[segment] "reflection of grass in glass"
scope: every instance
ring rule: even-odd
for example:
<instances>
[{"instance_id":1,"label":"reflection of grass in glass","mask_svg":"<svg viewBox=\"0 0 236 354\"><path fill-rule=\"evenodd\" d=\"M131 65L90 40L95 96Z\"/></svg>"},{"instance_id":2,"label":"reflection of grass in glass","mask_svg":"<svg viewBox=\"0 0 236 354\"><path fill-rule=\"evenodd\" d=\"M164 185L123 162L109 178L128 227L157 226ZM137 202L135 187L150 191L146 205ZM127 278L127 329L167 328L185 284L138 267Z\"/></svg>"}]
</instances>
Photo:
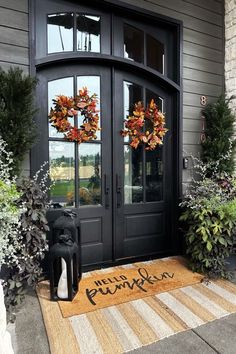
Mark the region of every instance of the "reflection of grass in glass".
<instances>
[{"instance_id":1,"label":"reflection of grass in glass","mask_svg":"<svg viewBox=\"0 0 236 354\"><path fill-rule=\"evenodd\" d=\"M57 197L61 196L66 197L66 194L69 192L73 192L74 188L74 181L64 181L62 182L55 182L54 186L51 189L51 197Z\"/></svg>"},{"instance_id":2,"label":"reflection of grass in glass","mask_svg":"<svg viewBox=\"0 0 236 354\"><path fill-rule=\"evenodd\" d=\"M51 189L51 197L60 197L60 196L65 198L68 192L73 192L74 190L74 181L62 181L58 182L55 182L55 184ZM80 180L80 187L88 188L87 187L89 183L89 180Z\"/></svg>"}]
</instances>

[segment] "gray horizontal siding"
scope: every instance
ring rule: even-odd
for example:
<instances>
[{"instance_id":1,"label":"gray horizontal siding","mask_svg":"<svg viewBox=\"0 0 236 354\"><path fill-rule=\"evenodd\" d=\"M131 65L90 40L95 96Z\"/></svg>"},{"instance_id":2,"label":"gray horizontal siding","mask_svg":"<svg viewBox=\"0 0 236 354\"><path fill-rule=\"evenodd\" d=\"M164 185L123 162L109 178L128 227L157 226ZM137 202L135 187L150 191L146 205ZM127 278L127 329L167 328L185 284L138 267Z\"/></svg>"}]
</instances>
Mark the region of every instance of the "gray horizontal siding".
<instances>
[{"instance_id":1,"label":"gray horizontal siding","mask_svg":"<svg viewBox=\"0 0 236 354\"><path fill-rule=\"evenodd\" d=\"M2 69L7 70L11 66L18 66L22 68L24 72L28 72L29 68L29 46L28 25L29 21L28 14L28 0L0 0L0 62Z\"/></svg>"},{"instance_id":2,"label":"gray horizontal siding","mask_svg":"<svg viewBox=\"0 0 236 354\"><path fill-rule=\"evenodd\" d=\"M28 0L1 0L0 2L0 6L6 8L22 12L28 13Z\"/></svg>"}]
</instances>

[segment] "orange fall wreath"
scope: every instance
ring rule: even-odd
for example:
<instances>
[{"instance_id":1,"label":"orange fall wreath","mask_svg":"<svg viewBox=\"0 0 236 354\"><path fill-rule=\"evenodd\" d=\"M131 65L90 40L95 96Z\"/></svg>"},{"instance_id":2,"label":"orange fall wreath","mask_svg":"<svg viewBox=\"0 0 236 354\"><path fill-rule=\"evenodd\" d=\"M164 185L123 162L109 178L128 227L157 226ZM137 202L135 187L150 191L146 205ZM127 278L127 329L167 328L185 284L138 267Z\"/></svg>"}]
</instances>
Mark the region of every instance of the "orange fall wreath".
<instances>
[{"instance_id":1,"label":"orange fall wreath","mask_svg":"<svg viewBox=\"0 0 236 354\"><path fill-rule=\"evenodd\" d=\"M75 97L69 97L62 95L56 96L56 99L53 99L53 103L54 107L50 109L49 119L51 126L55 128L59 132L64 133L65 140L71 141L75 141L79 143L85 142L91 140L98 138L96 134L100 129L98 125L99 121L98 111L96 108L98 100L96 94L89 96L87 87L83 87ZM76 116L79 112L83 119L82 125L78 128L74 126L70 123L68 119Z\"/></svg>"},{"instance_id":2,"label":"orange fall wreath","mask_svg":"<svg viewBox=\"0 0 236 354\"><path fill-rule=\"evenodd\" d=\"M135 103L134 108L133 114L127 117L124 122L125 129L122 130L121 133L124 137L128 136L131 138L130 145L132 148L137 149L139 145L143 144L146 150L155 150L158 146L163 144L163 139L168 129L165 128L165 116L158 108L156 104L153 99L152 99L149 105L145 109L141 101Z\"/></svg>"}]
</instances>

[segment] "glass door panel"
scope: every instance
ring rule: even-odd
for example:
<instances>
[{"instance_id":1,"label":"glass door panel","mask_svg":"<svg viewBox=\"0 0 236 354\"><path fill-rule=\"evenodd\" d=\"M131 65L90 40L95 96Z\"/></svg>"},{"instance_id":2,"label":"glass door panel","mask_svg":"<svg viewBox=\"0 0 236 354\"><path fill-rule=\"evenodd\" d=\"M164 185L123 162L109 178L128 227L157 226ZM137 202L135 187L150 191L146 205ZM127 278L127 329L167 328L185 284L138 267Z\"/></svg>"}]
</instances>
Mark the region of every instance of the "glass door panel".
<instances>
[{"instance_id":1,"label":"glass door panel","mask_svg":"<svg viewBox=\"0 0 236 354\"><path fill-rule=\"evenodd\" d=\"M146 202L148 202L159 201L163 199L163 176L162 147L160 147L153 151L146 151L146 164L145 173L146 183Z\"/></svg>"},{"instance_id":2,"label":"glass door panel","mask_svg":"<svg viewBox=\"0 0 236 354\"><path fill-rule=\"evenodd\" d=\"M75 163L74 144L69 142L57 141L49 141L49 164L50 168L49 173L49 177L53 184L50 190L50 198L53 204L54 208L58 208L75 205Z\"/></svg>"},{"instance_id":3,"label":"glass door panel","mask_svg":"<svg viewBox=\"0 0 236 354\"><path fill-rule=\"evenodd\" d=\"M96 94L97 96L97 107L99 118L99 123L100 127L102 126L101 117L102 116L100 111L101 109L100 101L101 99L100 87L101 85L100 80L100 76L92 76L86 75L88 76L78 76L77 79L77 91L78 91L84 87L87 87L89 96ZM80 115L78 115L78 126L80 126L83 122L83 117ZM101 140L101 133L99 130L97 133L97 140Z\"/></svg>"},{"instance_id":4,"label":"glass door panel","mask_svg":"<svg viewBox=\"0 0 236 354\"><path fill-rule=\"evenodd\" d=\"M101 205L102 200L101 187L101 144L86 143L79 146L79 202L80 206L89 205Z\"/></svg>"},{"instance_id":5,"label":"glass door panel","mask_svg":"<svg viewBox=\"0 0 236 354\"><path fill-rule=\"evenodd\" d=\"M67 96L72 97L74 92L74 81L73 77L66 77L61 79L53 80L48 82L48 114L53 106L53 100L57 97L55 96L63 95ZM49 124L49 137L52 137L63 138L64 134L62 133L57 132L55 128L52 127L50 123ZM69 122L73 125L74 125L74 118L69 118Z\"/></svg>"},{"instance_id":6,"label":"glass door panel","mask_svg":"<svg viewBox=\"0 0 236 354\"><path fill-rule=\"evenodd\" d=\"M129 145L124 145L124 203L126 204L139 203L143 201L143 187L142 183L143 175L143 157L142 148L138 148L137 150L133 150Z\"/></svg>"}]
</instances>

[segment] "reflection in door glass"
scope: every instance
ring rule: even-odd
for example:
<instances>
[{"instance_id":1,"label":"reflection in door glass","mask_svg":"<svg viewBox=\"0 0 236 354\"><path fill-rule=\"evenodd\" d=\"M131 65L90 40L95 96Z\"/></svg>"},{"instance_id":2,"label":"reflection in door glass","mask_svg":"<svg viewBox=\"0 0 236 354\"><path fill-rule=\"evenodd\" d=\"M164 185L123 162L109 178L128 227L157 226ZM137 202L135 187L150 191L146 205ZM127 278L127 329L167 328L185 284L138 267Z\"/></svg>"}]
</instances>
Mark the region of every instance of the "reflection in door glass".
<instances>
[{"instance_id":1,"label":"reflection in door glass","mask_svg":"<svg viewBox=\"0 0 236 354\"><path fill-rule=\"evenodd\" d=\"M86 143L79 146L79 199L80 205L101 205L101 144Z\"/></svg>"},{"instance_id":2,"label":"reflection in door glass","mask_svg":"<svg viewBox=\"0 0 236 354\"><path fill-rule=\"evenodd\" d=\"M123 83L124 101L124 119L130 115L131 115L134 110L134 104L138 102L143 100L143 92L142 87L133 83L124 81ZM124 137L124 141L127 142L129 141L129 137Z\"/></svg>"},{"instance_id":3,"label":"reflection in door glass","mask_svg":"<svg viewBox=\"0 0 236 354\"><path fill-rule=\"evenodd\" d=\"M152 151L146 151L146 200L147 202L158 201L163 199L163 168L162 153L162 149L163 148L159 147L156 150Z\"/></svg>"},{"instance_id":4,"label":"reflection in door glass","mask_svg":"<svg viewBox=\"0 0 236 354\"><path fill-rule=\"evenodd\" d=\"M164 46L163 44L153 37L147 34L146 38L146 42L147 50L146 48L147 62L147 66L148 66L158 71L163 74L164 74Z\"/></svg>"},{"instance_id":5,"label":"reflection in door glass","mask_svg":"<svg viewBox=\"0 0 236 354\"><path fill-rule=\"evenodd\" d=\"M75 179L75 171L74 148L74 144L67 142L60 142L51 141L49 144L49 154L50 174L50 178L54 183L54 184L50 191L50 197L53 203L54 207L74 206L74 195L75 189L74 185Z\"/></svg>"},{"instance_id":6,"label":"reflection in door glass","mask_svg":"<svg viewBox=\"0 0 236 354\"><path fill-rule=\"evenodd\" d=\"M100 17L98 16L93 16L82 14L78 14L77 17L77 50L79 51L92 52L100 52Z\"/></svg>"},{"instance_id":7,"label":"reflection in door glass","mask_svg":"<svg viewBox=\"0 0 236 354\"><path fill-rule=\"evenodd\" d=\"M100 100L100 76L78 76L77 79L77 88L78 90L84 87L87 87L90 96L95 93L97 96L98 101L97 105L97 109L99 110L98 114L100 119L99 120L99 125L101 128ZM83 122L83 117L80 116L82 115L78 115L78 126L80 126ZM97 133L97 140L100 140L101 138L101 133L99 130Z\"/></svg>"},{"instance_id":8,"label":"reflection in door glass","mask_svg":"<svg viewBox=\"0 0 236 354\"><path fill-rule=\"evenodd\" d=\"M47 22L47 43L48 53L52 53L68 51L73 51L73 14L69 13L61 13L59 14L54 14L48 15Z\"/></svg>"},{"instance_id":9,"label":"reflection in door glass","mask_svg":"<svg viewBox=\"0 0 236 354\"><path fill-rule=\"evenodd\" d=\"M144 59L144 35L143 31L140 30L125 23L124 28L124 57L131 60L141 63L143 63Z\"/></svg>"},{"instance_id":10,"label":"reflection in door glass","mask_svg":"<svg viewBox=\"0 0 236 354\"><path fill-rule=\"evenodd\" d=\"M162 113L163 111L163 106L164 102L163 98L162 98L156 93L150 90L146 89L146 101L148 105L153 98L156 104L157 104L158 108Z\"/></svg>"},{"instance_id":11,"label":"reflection in door glass","mask_svg":"<svg viewBox=\"0 0 236 354\"><path fill-rule=\"evenodd\" d=\"M133 150L130 146L126 145L124 147L124 198L125 204L138 203L143 201L142 166L142 149L138 148L137 150Z\"/></svg>"},{"instance_id":12,"label":"reflection in door glass","mask_svg":"<svg viewBox=\"0 0 236 354\"><path fill-rule=\"evenodd\" d=\"M53 108L53 99L54 99L59 95L63 95L71 97L73 96L73 78L71 77L55 80L48 82L48 111L49 113L52 106ZM49 126L49 136L52 137L63 137L63 133L58 133L55 128L51 127L50 123ZM74 124L74 119L70 117L69 121L73 126Z\"/></svg>"}]
</instances>

